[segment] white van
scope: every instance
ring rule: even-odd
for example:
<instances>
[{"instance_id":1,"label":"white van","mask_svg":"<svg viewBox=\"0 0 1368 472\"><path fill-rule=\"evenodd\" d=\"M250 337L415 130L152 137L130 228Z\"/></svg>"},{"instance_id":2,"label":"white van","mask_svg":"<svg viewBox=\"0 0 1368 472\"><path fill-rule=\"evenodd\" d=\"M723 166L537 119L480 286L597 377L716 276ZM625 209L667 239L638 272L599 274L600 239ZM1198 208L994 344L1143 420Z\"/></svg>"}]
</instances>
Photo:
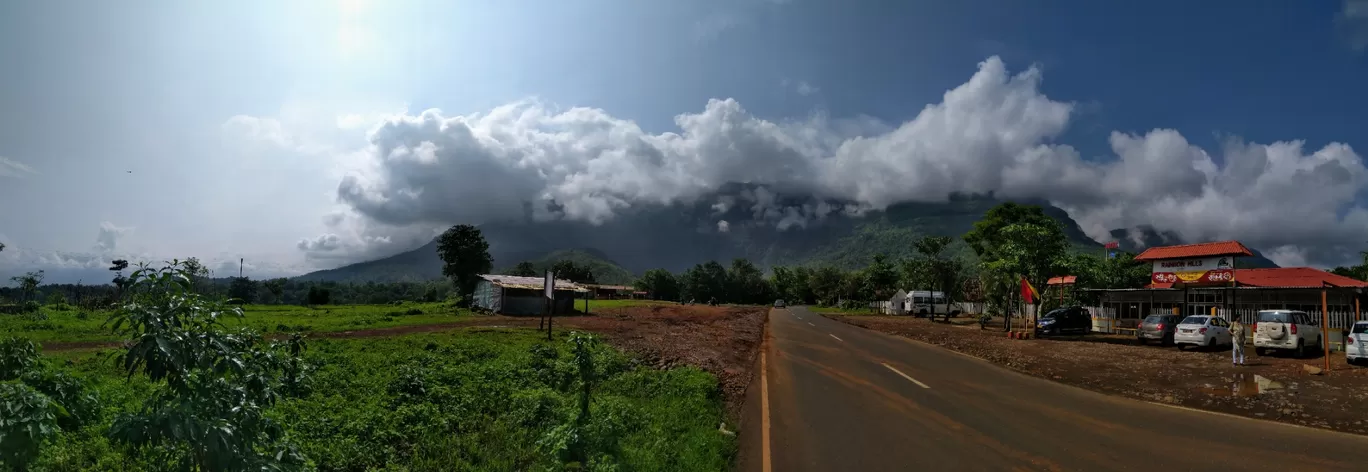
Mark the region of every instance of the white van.
<instances>
[{"instance_id":1,"label":"white van","mask_svg":"<svg viewBox=\"0 0 1368 472\"><path fill-rule=\"evenodd\" d=\"M936 291L922 291L915 290L909 291L905 302L905 313L913 314L919 317L923 317L933 313L937 315L945 315L951 311L944 292ZM950 314L953 316L958 315L958 312Z\"/></svg>"}]
</instances>

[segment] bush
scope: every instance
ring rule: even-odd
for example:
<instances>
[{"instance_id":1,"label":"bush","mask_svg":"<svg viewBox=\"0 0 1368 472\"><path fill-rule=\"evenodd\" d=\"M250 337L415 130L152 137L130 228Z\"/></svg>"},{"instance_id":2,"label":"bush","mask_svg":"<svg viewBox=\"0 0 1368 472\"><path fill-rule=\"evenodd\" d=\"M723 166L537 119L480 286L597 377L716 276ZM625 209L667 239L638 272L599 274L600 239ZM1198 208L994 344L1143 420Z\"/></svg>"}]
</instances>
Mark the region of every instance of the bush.
<instances>
[{"instance_id":1,"label":"bush","mask_svg":"<svg viewBox=\"0 0 1368 472\"><path fill-rule=\"evenodd\" d=\"M40 446L58 433L57 419L64 411L49 398L33 388L21 383L0 383L0 409L4 414L3 421L0 421L0 462L9 465L16 470L27 470L29 464L38 457Z\"/></svg>"},{"instance_id":2,"label":"bush","mask_svg":"<svg viewBox=\"0 0 1368 472\"><path fill-rule=\"evenodd\" d=\"M10 337L0 341L0 381L14 380L36 368L39 362L36 346L30 341L24 338Z\"/></svg>"}]
</instances>

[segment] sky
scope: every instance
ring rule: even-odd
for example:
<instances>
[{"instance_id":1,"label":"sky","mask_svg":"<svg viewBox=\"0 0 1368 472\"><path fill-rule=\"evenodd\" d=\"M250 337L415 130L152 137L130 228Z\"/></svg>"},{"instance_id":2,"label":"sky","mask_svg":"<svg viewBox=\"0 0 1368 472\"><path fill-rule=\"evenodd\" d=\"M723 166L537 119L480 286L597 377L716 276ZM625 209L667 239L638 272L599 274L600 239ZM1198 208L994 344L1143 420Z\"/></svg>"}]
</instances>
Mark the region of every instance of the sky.
<instances>
[{"instance_id":1,"label":"sky","mask_svg":"<svg viewBox=\"0 0 1368 472\"><path fill-rule=\"evenodd\" d=\"M199 257L220 275L234 274L241 259L251 277L291 275L392 254L421 245L446 224L483 222L531 203L538 218L603 222L636 205L697 199L731 180L878 207L905 200L938 200L957 190L1050 200L1099 240L1111 229L1147 224L1196 240L1239 239L1285 265L1331 266L1353 262L1368 245L1368 167L1368 1L1052 2L1045 6L1011 2L751 0L715 1L365 1L115 2L54 0L0 3L0 232L0 277L42 268L52 281L107 277L108 260ZM820 219L820 209L779 209L781 214Z\"/></svg>"}]
</instances>

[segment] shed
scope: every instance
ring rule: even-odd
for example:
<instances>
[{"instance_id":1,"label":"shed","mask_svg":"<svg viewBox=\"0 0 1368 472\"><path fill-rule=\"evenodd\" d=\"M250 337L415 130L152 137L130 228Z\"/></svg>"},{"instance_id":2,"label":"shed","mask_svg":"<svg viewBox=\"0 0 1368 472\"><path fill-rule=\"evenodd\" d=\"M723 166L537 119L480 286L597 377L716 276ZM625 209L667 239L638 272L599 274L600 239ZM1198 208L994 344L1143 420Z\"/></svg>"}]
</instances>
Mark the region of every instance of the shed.
<instances>
[{"instance_id":1,"label":"shed","mask_svg":"<svg viewBox=\"0 0 1368 472\"><path fill-rule=\"evenodd\" d=\"M473 306L490 312L511 315L539 315L543 313L544 295L544 280L540 277L529 277L487 274L481 274L474 295ZM589 290L571 281L557 279L554 286L555 292L555 301L552 313L561 314L572 312L575 297L589 294Z\"/></svg>"}]
</instances>

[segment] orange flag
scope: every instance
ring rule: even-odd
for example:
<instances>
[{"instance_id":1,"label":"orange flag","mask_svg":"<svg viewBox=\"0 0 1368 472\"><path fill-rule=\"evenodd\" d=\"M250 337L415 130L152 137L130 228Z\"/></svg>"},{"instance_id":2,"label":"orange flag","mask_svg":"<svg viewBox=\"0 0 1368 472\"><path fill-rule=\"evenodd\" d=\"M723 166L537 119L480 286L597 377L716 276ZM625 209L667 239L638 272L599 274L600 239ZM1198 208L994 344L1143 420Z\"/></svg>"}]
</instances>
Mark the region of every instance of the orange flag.
<instances>
[{"instance_id":1,"label":"orange flag","mask_svg":"<svg viewBox=\"0 0 1368 472\"><path fill-rule=\"evenodd\" d=\"M1039 295L1035 288L1031 285L1025 277L1022 277L1021 282L1021 294L1023 299L1026 304L1032 304L1036 298L1039 298Z\"/></svg>"}]
</instances>

